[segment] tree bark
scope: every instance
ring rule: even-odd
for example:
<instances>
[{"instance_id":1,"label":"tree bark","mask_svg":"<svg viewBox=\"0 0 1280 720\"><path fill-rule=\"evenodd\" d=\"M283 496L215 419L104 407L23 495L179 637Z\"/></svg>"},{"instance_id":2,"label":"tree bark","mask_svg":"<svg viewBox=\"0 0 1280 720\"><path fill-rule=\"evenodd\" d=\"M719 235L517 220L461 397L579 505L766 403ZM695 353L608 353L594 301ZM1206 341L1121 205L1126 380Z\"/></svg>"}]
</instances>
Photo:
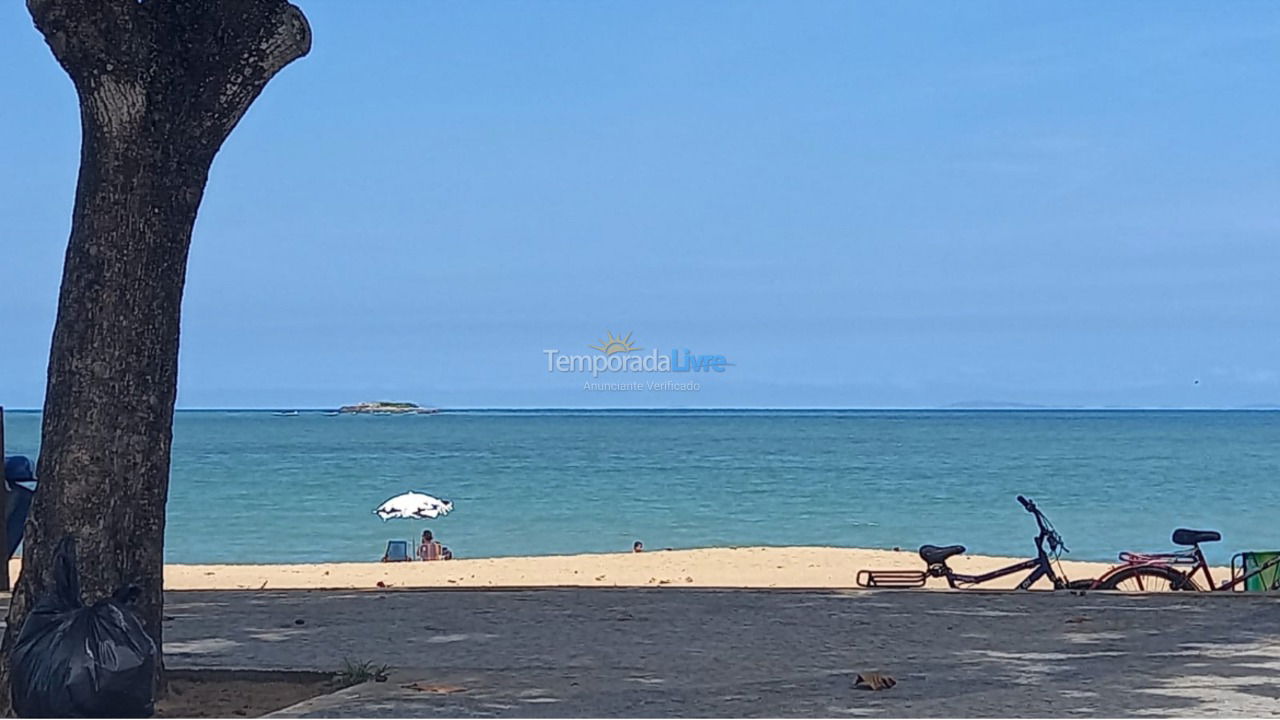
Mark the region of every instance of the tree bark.
<instances>
[{"instance_id":1,"label":"tree bark","mask_svg":"<svg viewBox=\"0 0 1280 720\"><path fill-rule=\"evenodd\" d=\"M140 586L139 614L149 634L162 646L163 543L177 372L181 302L192 230L212 161L220 146L273 75L310 49L310 30L301 10L283 0L26 0L35 25L75 85L80 103L82 130L81 164L50 357L38 468L39 486L25 530L22 569L9 611L0 668L0 704L9 705L8 660L12 642L34 600L47 588L55 544L66 534L76 537L83 590L89 603L130 582Z\"/></svg>"}]
</instances>

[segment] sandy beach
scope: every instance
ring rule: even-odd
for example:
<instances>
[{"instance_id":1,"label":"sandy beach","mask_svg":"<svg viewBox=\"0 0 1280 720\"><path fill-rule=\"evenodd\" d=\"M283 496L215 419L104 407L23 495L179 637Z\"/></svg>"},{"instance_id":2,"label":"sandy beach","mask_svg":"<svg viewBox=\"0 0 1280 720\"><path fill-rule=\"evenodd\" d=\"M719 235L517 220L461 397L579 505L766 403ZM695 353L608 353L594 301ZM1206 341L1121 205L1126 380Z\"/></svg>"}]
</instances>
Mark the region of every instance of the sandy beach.
<instances>
[{"instance_id":1,"label":"sandy beach","mask_svg":"<svg viewBox=\"0 0 1280 720\"><path fill-rule=\"evenodd\" d=\"M922 564L915 551L816 547L742 547L579 555L464 559L436 562L293 564L259 565L166 565L165 588L171 590L426 588L483 588L580 586L601 587L782 588L811 589L855 587L855 574L862 569L922 569ZM967 573L987 572L1022 559L964 555L949 561L954 570ZM1061 568L1069 579L1095 578L1111 567L1109 563L1064 561ZM1022 572L982 586L986 589L1012 589L1026 575ZM929 588L946 588L944 581L932 578ZM1227 578L1226 568L1214 568L1215 578ZM11 564L11 577L17 577L19 559ZM1044 579L1036 587L1049 587Z\"/></svg>"}]
</instances>

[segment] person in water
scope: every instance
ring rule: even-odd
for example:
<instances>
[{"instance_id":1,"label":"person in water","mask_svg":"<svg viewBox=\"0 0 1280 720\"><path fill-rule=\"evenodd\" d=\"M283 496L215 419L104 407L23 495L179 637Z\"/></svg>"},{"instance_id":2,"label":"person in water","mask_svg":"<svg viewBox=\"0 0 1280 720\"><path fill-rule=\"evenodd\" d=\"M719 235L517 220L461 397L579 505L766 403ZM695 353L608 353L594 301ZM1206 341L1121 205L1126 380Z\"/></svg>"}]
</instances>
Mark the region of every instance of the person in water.
<instances>
[{"instance_id":1,"label":"person in water","mask_svg":"<svg viewBox=\"0 0 1280 720\"><path fill-rule=\"evenodd\" d=\"M451 551L440 543L434 540L433 534L429 529L423 531L418 553L419 559L424 561L441 560L449 560L453 557Z\"/></svg>"},{"instance_id":2,"label":"person in water","mask_svg":"<svg viewBox=\"0 0 1280 720\"><path fill-rule=\"evenodd\" d=\"M643 552L644 548L642 541L636 540L633 545L633 552L638 553Z\"/></svg>"}]
</instances>

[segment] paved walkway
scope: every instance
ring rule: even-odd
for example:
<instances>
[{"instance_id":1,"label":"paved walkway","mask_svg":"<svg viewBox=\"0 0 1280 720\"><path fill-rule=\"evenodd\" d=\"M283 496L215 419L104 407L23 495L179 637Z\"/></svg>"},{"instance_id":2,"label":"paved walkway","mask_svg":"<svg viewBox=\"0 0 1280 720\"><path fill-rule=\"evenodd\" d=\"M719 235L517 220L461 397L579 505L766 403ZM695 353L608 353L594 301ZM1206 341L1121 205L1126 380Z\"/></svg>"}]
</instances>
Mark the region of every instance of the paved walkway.
<instances>
[{"instance_id":1,"label":"paved walkway","mask_svg":"<svg viewBox=\"0 0 1280 720\"><path fill-rule=\"evenodd\" d=\"M167 603L166 652L169 666L336 669L346 657L395 666L390 682L361 685L284 712L283 716L809 716L1280 715L1280 597L1172 595L1140 598L1097 594L965 594L926 592L827 592L553 589L528 591L246 592L171 592ZM860 670L881 670L899 678L899 686L883 693L854 689L851 678Z\"/></svg>"}]
</instances>

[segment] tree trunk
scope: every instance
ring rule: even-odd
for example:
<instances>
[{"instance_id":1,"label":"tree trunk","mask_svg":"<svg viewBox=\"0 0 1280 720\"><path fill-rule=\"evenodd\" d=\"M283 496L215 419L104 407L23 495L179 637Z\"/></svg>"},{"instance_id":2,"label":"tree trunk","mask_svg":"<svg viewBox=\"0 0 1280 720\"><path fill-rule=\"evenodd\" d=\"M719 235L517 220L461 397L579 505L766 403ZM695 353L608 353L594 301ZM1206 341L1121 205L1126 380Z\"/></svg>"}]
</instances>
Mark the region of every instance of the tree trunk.
<instances>
[{"instance_id":1,"label":"tree trunk","mask_svg":"<svg viewBox=\"0 0 1280 720\"><path fill-rule=\"evenodd\" d=\"M25 531L23 568L10 607L0 668L0 703L8 706L8 650L29 608L48 585L54 547L62 536L75 536L85 600L91 602L130 582L140 586L139 615L159 647L162 641L163 543L177 372L181 302L192 230L214 154L274 73L310 49L310 31L302 12L283 0L27 0L35 24L74 83L80 99L82 130L81 165L50 358L38 469L40 482Z\"/></svg>"}]
</instances>

